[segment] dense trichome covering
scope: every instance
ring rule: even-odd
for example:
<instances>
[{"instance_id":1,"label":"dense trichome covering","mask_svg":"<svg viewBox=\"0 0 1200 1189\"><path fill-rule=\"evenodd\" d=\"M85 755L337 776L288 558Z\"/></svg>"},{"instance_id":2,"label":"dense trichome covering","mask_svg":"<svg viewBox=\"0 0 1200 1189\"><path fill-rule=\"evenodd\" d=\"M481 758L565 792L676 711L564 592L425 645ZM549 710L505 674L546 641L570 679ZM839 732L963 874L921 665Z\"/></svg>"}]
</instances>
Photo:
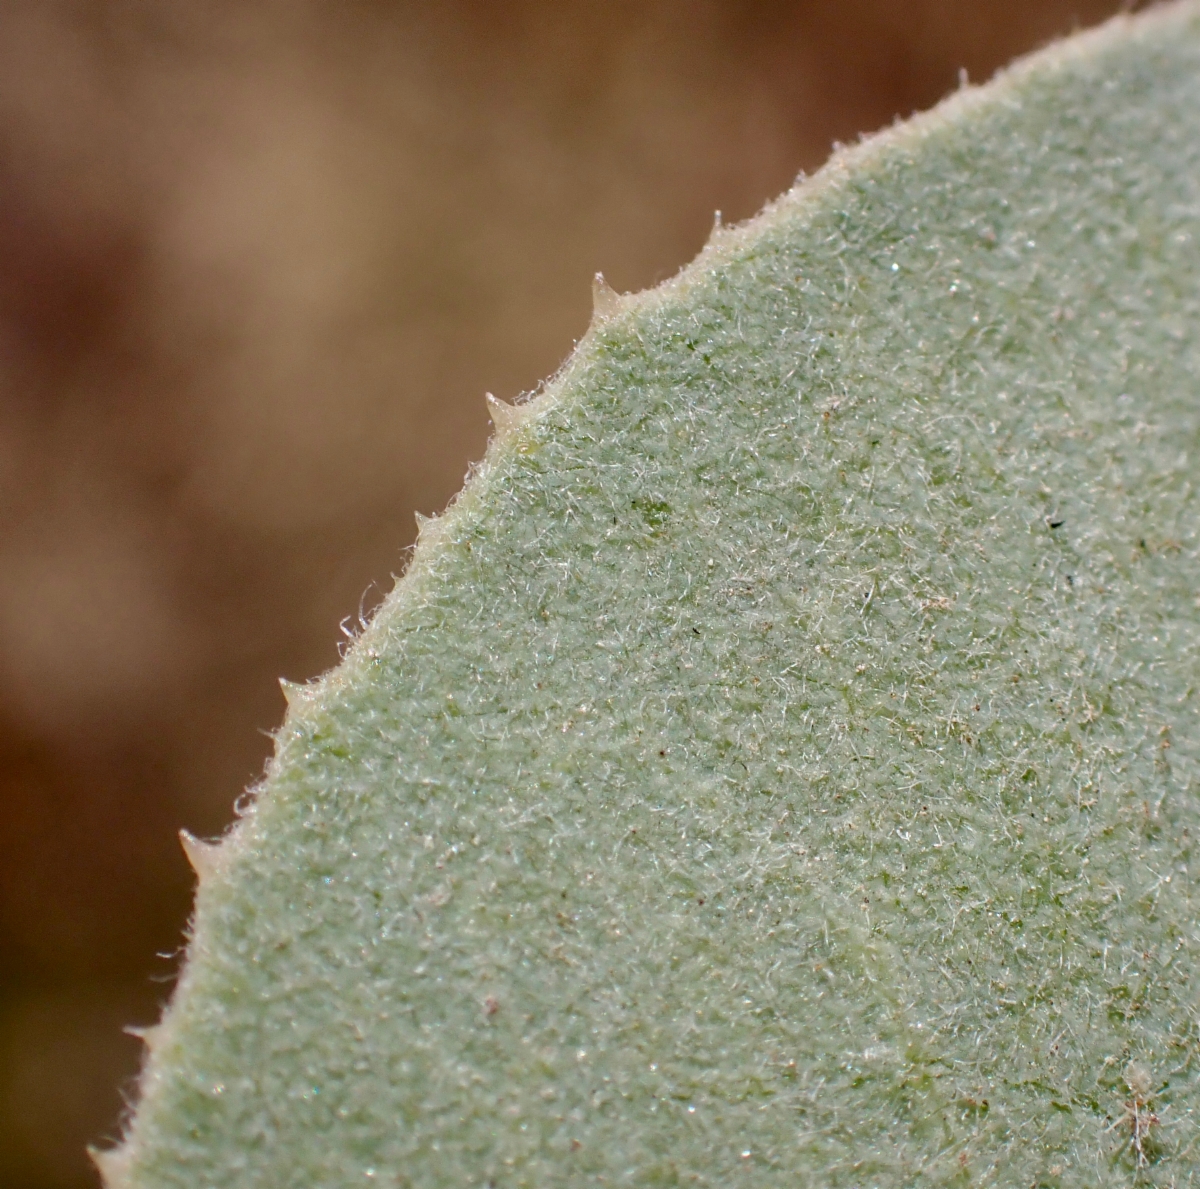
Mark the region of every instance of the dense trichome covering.
<instances>
[{"instance_id":1,"label":"dense trichome covering","mask_svg":"<svg viewBox=\"0 0 1200 1189\"><path fill-rule=\"evenodd\" d=\"M336 672L296 690L258 801L218 850L195 850L202 878L187 966L163 1026L152 1032L139 1109L123 1146L99 1160L113 1189L345 1189L574 1186L1200 1186L1200 155L1200 7L1188 2L1078 36L839 156L746 226L719 232L696 262L664 287L627 299L602 290L593 327L560 375L529 403L495 408L497 439L461 496L423 535L410 569Z\"/></svg>"}]
</instances>

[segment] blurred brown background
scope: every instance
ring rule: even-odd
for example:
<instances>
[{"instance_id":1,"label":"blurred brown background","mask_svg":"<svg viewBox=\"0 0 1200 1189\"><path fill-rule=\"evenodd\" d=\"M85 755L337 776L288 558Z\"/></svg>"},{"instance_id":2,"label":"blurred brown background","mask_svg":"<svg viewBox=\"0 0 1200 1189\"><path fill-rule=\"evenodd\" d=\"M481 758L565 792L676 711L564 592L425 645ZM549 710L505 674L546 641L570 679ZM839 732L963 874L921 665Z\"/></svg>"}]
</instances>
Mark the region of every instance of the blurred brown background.
<instances>
[{"instance_id":1,"label":"blurred brown background","mask_svg":"<svg viewBox=\"0 0 1200 1189\"><path fill-rule=\"evenodd\" d=\"M642 288L670 275L701 247L718 208L728 221L746 217L827 155L830 145L931 104L955 86L960 66L980 80L1013 55L1118 9L1115 0L616 0L604 3L364 0L0 0L0 1184L9 1189L61 1189L95 1184L82 1145L114 1135L140 1052L121 1025L153 1021L170 990L192 887L175 832L217 835L231 819L234 799L260 772L283 707L276 678L305 679L336 663L340 620L374 604L403 567L416 511L440 511L485 447L485 388L509 399L554 370L589 321L591 274L600 268L619 290Z\"/></svg>"}]
</instances>

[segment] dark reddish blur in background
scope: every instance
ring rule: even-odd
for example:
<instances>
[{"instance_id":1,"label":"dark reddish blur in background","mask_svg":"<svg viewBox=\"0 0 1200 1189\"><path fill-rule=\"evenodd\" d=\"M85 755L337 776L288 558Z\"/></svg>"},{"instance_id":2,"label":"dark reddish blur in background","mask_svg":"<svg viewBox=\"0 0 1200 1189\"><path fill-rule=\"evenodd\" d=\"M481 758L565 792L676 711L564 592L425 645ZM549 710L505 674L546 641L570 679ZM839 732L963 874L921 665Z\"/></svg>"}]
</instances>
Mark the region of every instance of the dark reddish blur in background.
<instances>
[{"instance_id":1,"label":"dark reddish blur in background","mask_svg":"<svg viewBox=\"0 0 1200 1189\"><path fill-rule=\"evenodd\" d=\"M241 790L258 776L284 705L275 679L311 677L336 662L340 623L387 592L414 536L414 511L440 511L486 443L485 389L509 399L555 370L589 320L591 275L600 268L619 290L642 288L670 275L700 249L718 208L728 221L747 217L842 141L933 103L956 85L960 66L980 80L1014 55L1117 10L1117 0L618 0L608 3L361 0L1 0L0 5L0 1183L8 1189L59 1189L96 1184L82 1146L115 1135L140 1052L121 1025L153 1022L170 990L192 888L175 832L220 833Z\"/></svg>"}]
</instances>

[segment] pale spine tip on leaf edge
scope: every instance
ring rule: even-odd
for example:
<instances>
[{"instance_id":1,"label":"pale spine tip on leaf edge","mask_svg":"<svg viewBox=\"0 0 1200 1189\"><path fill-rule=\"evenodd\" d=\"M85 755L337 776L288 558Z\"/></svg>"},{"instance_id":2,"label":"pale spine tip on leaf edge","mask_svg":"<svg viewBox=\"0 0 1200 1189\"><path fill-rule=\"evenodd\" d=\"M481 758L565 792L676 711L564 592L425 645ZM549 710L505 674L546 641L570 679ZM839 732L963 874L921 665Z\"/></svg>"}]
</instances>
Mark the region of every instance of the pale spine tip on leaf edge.
<instances>
[{"instance_id":1,"label":"pale spine tip on leaf edge","mask_svg":"<svg viewBox=\"0 0 1200 1189\"><path fill-rule=\"evenodd\" d=\"M122 1030L127 1034L140 1040L148 1050L153 1051L160 1040L164 1030L162 1024L141 1026L128 1025Z\"/></svg>"},{"instance_id":2,"label":"pale spine tip on leaf edge","mask_svg":"<svg viewBox=\"0 0 1200 1189\"><path fill-rule=\"evenodd\" d=\"M103 1189L126 1189L130 1185L129 1174L129 1151L123 1147L104 1150L99 1150L91 1146L87 1150L89 1156L99 1173Z\"/></svg>"},{"instance_id":3,"label":"pale spine tip on leaf edge","mask_svg":"<svg viewBox=\"0 0 1200 1189\"><path fill-rule=\"evenodd\" d=\"M603 325L619 312L622 303L621 297L608 283L601 272L597 272L594 276L592 285L593 307L592 326L599 326Z\"/></svg>"},{"instance_id":4,"label":"pale spine tip on leaf edge","mask_svg":"<svg viewBox=\"0 0 1200 1189\"><path fill-rule=\"evenodd\" d=\"M203 885L208 878L216 869L219 863L220 844L205 843L185 829L181 829L179 835L184 852L200 884Z\"/></svg>"},{"instance_id":5,"label":"pale spine tip on leaf edge","mask_svg":"<svg viewBox=\"0 0 1200 1189\"><path fill-rule=\"evenodd\" d=\"M305 686L301 683L293 682L280 676L279 683L282 692L289 707L299 703L303 698L305 691Z\"/></svg>"},{"instance_id":6,"label":"pale spine tip on leaf edge","mask_svg":"<svg viewBox=\"0 0 1200 1189\"><path fill-rule=\"evenodd\" d=\"M489 415L495 428L497 438L502 441L514 431L523 419L523 411L520 407L506 403L488 392L485 397Z\"/></svg>"}]
</instances>

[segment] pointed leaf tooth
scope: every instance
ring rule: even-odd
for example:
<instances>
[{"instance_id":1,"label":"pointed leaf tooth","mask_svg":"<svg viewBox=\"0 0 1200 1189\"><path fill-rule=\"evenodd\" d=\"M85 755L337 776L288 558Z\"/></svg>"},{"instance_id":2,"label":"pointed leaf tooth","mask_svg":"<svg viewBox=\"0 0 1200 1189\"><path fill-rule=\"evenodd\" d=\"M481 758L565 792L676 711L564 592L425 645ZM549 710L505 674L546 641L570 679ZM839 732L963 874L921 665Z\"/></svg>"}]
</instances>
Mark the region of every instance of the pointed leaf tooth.
<instances>
[{"instance_id":1,"label":"pointed leaf tooth","mask_svg":"<svg viewBox=\"0 0 1200 1189\"><path fill-rule=\"evenodd\" d=\"M140 1040L149 1051L153 1051L161 1039L164 1031L163 1023L143 1026L133 1025L128 1025L123 1028L124 1033Z\"/></svg>"},{"instance_id":2,"label":"pointed leaf tooth","mask_svg":"<svg viewBox=\"0 0 1200 1189\"><path fill-rule=\"evenodd\" d=\"M105 1150L101 1150L89 1146L87 1150L88 1155L99 1173L103 1189L127 1189L131 1184L129 1173L130 1153L125 1146Z\"/></svg>"},{"instance_id":3,"label":"pointed leaf tooth","mask_svg":"<svg viewBox=\"0 0 1200 1189\"><path fill-rule=\"evenodd\" d=\"M297 704L303 699L305 688L304 684L293 682L280 676L279 683L282 692L289 707Z\"/></svg>"},{"instance_id":4,"label":"pointed leaf tooth","mask_svg":"<svg viewBox=\"0 0 1200 1189\"><path fill-rule=\"evenodd\" d=\"M497 438L503 440L518 426L523 419L524 411L522 407L509 404L499 399L489 392L485 396L489 414L495 428Z\"/></svg>"},{"instance_id":5,"label":"pointed leaf tooth","mask_svg":"<svg viewBox=\"0 0 1200 1189\"><path fill-rule=\"evenodd\" d=\"M722 212L719 210L715 210L712 225L706 246L713 245L717 243L729 229L723 222L722 217Z\"/></svg>"},{"instance_id":6,"label":"pointed leaf tooth","mask_svg":"<svg viewBox=\"0 0 1200 1189\"><path fill-rule=\"evenodd\" d=\"M417 525L417 536L419 544L428 544L439 538L446 528L446 520L444 516L426 516L421 513L414 513Z\"/></svg>"},{"instance_id":7,"label":"pointed leaf tooth","mask_svg":"<svg viewBox=\"0 0 1200 1189\"><path fill-rule=\"evenodd\" d=\"M180 829L179 834L184 852L201 886L213 874L219 865L220 845L202 841L185 829Z\"/></svg>"},{"instance_id":8,"label":"pointed leaf tooth","mask_svg":"<svg viewBox=\"0 0 1200 1189\"><path fill-rule=\"evenodd\" d=\"M621 309L621 297L607 282L601 272L596 272L593 279L592 291L593 301L593 309L592 326L602 325L608 321Z\"/></svg>"}]
</instances>

